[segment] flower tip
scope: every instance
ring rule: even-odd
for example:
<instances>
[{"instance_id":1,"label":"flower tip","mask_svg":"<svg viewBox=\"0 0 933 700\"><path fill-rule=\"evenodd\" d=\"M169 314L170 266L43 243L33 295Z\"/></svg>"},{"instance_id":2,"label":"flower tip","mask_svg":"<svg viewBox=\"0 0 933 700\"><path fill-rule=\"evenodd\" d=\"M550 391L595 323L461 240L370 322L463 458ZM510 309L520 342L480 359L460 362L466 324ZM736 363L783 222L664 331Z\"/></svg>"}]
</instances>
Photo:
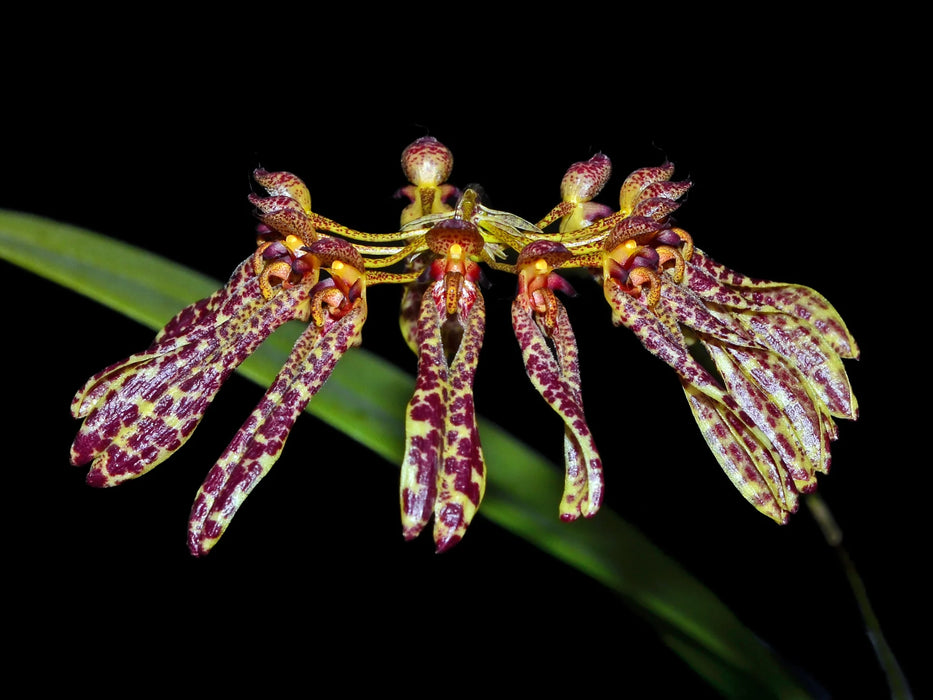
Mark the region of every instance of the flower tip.
<instances>
[{"instance_id":1,"label":"flower tip","mask_svg":"<svg viewBox=\"0 0 933 700\"><path fill-rule=\"evenodd\" d=\"M417 538L421 531L421 527L412 527L403 529L403 536L404 540L410 542Z\"/></svg>"},{"instance_id":2,"label":"flower tip","mask_svg":"<svg viewBox=\"0 0 933 700\"><path fill-rule=\"evenodd\" d=\"M196 542L189 542L188 548L191 555L196 558L203 558L207 556L211 551L211 547L205 547Z\"/></svg>"},{"instance_id":3,"label":"flower tip","mask_svg":"<svg viewBox=\"0 0 933 700\"><path fill-rule=\"evenodd\" d=\"M116 486L128 480L140 475L140 473L131 471L126 471L114 473L108 470L106 462L105 464L93 464L87 475L85 480L87 485L96 488L107 488Z\"/></svg>"},{"instance_id":4,"label":"flower tip","mask_svg":"<svg viewBox=\"0 0 933 700\"><path fill-rule=\"evenodd\" d=\"M201 548L198 544L194 543L189 543L188 549L191 556L201 559L207 556L210 552L210 548Z\"/></svg>"},{"instance_id":5,"label":"flower tip","mask_svg":"<svg viewBox=\"0 0 933 700\"><path fill-rule=\"evenodd\" d=\"M96 488L105 488L112 485L104 474L98 470L93 469L88 472L85 480L87 485Z\"/></svg>"},{"instance_id":6,"label":"flower tip","mask_svg":"<svg viewBox=\"0 0 933 700\"><path fill-rule=\"evenodd\" d=\"M440 554L449 550L457 544L462 538L462 536L458 534L451 534L448 536L435 542L436 546L435 553Z\"/></svg>"},{"instance_id":7,"label":"flower tip","mask_svg":"<svg viewBox=\"0 0 933 700\"><path fill-rule=\"evenodd\" d=\"M211 538L206 535L203 529L199 528L191 527L188 532L187 543L189 553L196 558L202 558L208 554L216 543L219 538Z\"/></svg>"},{"instance_id":8,"label":"flower tip","mask_svg":"<svg viewBox=\"0 0 933 700\"><path fill-rule=\"evenodd\" d=\"M311 212L311 202L310 193L304 182L292 173L284 171L270 172L260 167L253 171L253 179L267 191L271 198L283 196L292 199L306 212Z\"/></svg>"}]
</instances>

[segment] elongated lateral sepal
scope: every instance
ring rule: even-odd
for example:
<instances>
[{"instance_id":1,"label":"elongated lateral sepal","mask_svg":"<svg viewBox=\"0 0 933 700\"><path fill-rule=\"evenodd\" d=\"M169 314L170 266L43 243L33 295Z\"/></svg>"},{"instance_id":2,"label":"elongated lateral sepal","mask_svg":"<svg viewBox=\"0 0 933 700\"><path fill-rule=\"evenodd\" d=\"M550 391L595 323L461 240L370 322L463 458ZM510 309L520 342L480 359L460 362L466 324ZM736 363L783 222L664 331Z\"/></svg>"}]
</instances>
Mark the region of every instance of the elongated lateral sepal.
<instances>
[{"instance_id":1,"label":"elongated lateral sepal","mask_svg":"<svg viewBox=\"0 0 933 700\"><path fill-rule=\"evenodd\" d=\"M92 377L75 398L72 405L74 416L86 418L71 449L71 462L77 466L92 462L87 480L93 486L111 486L145 473L165 460L189 439L220 387L234 369L253 352L265 338L286 321L307 316L309 293L307 286L297 286L269 300L260 295L249 259L240 266L225 289L206 300L198 302L176 316L147 351L132 356Z\"/></svg>"},{"instance_id":2,"label":"elongated lateral sepal","mask_svg":"<svg viewBox=\"0 0 933 700\"><path fill-rule=\"evenodd\" d=\"M367 310L363 299L358 299L348 313L326 325L310 324L296 343L288 360L263 398L210 472L198 492L189 518L188 541L189 550L196 556L207 554L220 538L244 501L279 458L289 433L297 418L330 376L338 361L349 348L359 344Z\"/></svg>"},{"instance_id":3,"label":"elongated lateral sepal","mask_svg":"<svg viewBox=\"0 0 933 700\"><path fill-rule=\"evenodd\" d=\"M693 291L707 300L733 309L771 312L776 311L784 312L812 326L831 346L840 357L848 359L858 359L859 353L858 346L840 315L824 296L806 286L751 278L719 264L698 250L687 270L687 283Z\"/></svg>"},{"instance_id":4,"label":"elongated lateral sepal","mask_svg":"<svg viewBox=\"0 0 933 700\"><path fill-rule=\"evenodd\" d=\"M693 413L709 446L723 470L744 497L760 511L780 523L785 523L787 514L797 509L797 490L786 466L766 433L756 425L754 418L743 407L744 399L737 400L724 385L694 358L676 322L676 311L662 304L652 310L610 282L606 285L607 297L613 308L615 321L633 330L646 348L673 368L679 375Z\"/></svg>"},{"instance_id":5,"label":"elongated lateral sepal","mask_svg":"<svg viewBox=\"0 0 933 700\"><path fill-rule=\"evenodd\" d=\"M512 321L515 334L521 348L526 371L533 385L565 424L565 486L559 509L561 520L573 520L580 516L591 517L599 510L603 497L603 472L601 460L583 411L576 343L565 309L559 301L554 324L548 329L527 306L523 297L518 297L512 303ZM548 337L554 345L554 351L548 344Z\"/></svg>"},{"instance_id":6,"label":"elongated lateral sepal","mask_svg":"<svg viewBox=\"0 0 933 700\"><path fill-rule=\"evenodd\" d=\"M434 514L434 539L438 552L446 551L460 540L479 507L485 491L486 467L481 447L472 394L472 388L485 325L485 309L482 297L475 289L462 296L470 302L451 316L462 327L455 349L444 338L448 316L445 299L438 299L436 287L446 285L442 278L424 292L418 322L419 365L415 391L406 411L406 449L400 477L400 503L404 538L414 539Z\"/></svg>"},{"instance_id":7,"label":"elongated lateral sepal","mask_svg":"<svg viewBox=\"0 0 933 700\"><path fill-rule=\"evenodd\" d=\"M485 327L485 307L482 295L477 293L468 314L459 347L451 362L448 377L448 403L445 419L445 436L438 481L437 496L434 512L434 541L438 552L443 552L459 542L476 513L485 494L486 468L481 446L473 397L473 384Z\"/></svg>"},{"instance_id":8,"label":"elongated lateral sepal","mask_svg":"<svg viewBox=\"0 0 933 700\"><path fill-rule=\"evenodd\" d=\"M439 313L429 290L419 308L417 343L419 354L418 371L414 393L406 410L406 438L405 455L400 474L400 498L403 536L410 540L418 535L430 519L436 498L439 466L441 461L445 436L446 415L449 395L448 370L440 329L441 325Z\"/></svg>"}]
</instances>

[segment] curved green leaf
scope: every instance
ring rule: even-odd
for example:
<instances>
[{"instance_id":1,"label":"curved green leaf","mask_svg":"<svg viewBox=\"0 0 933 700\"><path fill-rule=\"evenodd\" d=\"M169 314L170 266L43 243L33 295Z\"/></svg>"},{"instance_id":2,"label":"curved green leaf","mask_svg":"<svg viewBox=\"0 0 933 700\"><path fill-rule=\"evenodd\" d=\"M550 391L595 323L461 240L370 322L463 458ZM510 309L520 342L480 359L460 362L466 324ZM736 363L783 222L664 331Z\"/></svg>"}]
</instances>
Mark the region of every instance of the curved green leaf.
<instances>
[{"instance_id":1,"label":"curved green leaf","mask_svg":"<svg viewBox=\"0 0 933 700\"><path fill-rule=\"evenodd\" d=\"M615 513L604 509L595 519L563 525L556 516L553 496L563 488L559 469L495 425L483 421L482 430L485 453L496 456L481 514L612 589L656 627L662 640L723 694L732 697L811 697L807 689L753 633L747 629L716 596ZM39 217L0 210L0 257L98 301L156 330L181 307L214 291L221 283L127 244ZM347 355L309 408L310 412L397 465L403 457L405 408L413 387L413 378L376 356L361 349ZM300 328L286 327L277 332L240 368L245 375L266 386L285 361Z\"/></svg>"}]
</instances>

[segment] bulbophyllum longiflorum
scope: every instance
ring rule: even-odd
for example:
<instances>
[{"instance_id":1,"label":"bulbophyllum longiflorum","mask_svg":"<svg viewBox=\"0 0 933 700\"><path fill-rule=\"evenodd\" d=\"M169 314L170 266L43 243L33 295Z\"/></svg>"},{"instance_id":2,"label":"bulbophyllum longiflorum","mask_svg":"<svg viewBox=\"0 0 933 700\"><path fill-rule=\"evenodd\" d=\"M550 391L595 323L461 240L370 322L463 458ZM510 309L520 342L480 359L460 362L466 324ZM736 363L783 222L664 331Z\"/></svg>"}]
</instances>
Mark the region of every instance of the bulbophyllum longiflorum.
<instances>
[{"instance_id":1,"label":"bulbophyllum longiflorum","mask_svg":"<svg viewBox=\"0 0 933 700\"><path fill-rule=\"evenodd\" d=\"M257 170L253 175L269 196L249 196L259 219L257 250L237 268L226 287L181 311L160 331L150 347L93 375L72 401L73 416L85 419L70 453L74 465L91 463L88 484L108 487L141 475L165 460L190 437L226 377L278 327L290 319L308 323L283 369L209 473L196 498L189 521L188 544L193 555L205 555L216 543L247 496L278 459L292 425L348 349L360 344L370 286L404 284L400 317L403 336L418 358L417 381L406 414L406 445L399 483L403 537L415 538L432 518L438 552L460 541L483 499L486 475L472 391L485 325L485 306L478 282L483 265L518 276L511 318L529 379L563 422L566 480L558 511L564 521L596 515L603 497L603 466L584 413L577 347L568 315L557 294L572 292L560 270L586 268L602 288L615 324L629 327L649 351L674 368L702 433L723 470L744 497L760 511L781 524L798 508L798 495L816 488L816 473L829 470L831 442L838 436L833 418L857 418L857 406L841 359L858 357L857 346L836 311L820 294L806 287L748 278L711 260L671 218L692 183L672 180L672 164L635 170L622 182L618 210L593 201L610 178L610 160L601 153L571 166L560 183L561 202L535 223L483 205L472 188L461 192L446 183L454 161L449 150L431 136L414 141L402 154L402 168L410 183L398 193L409 200L396 233L372 234L351 229L313 212L308 187L291 173Z\"/></svg>"}]
</instances>

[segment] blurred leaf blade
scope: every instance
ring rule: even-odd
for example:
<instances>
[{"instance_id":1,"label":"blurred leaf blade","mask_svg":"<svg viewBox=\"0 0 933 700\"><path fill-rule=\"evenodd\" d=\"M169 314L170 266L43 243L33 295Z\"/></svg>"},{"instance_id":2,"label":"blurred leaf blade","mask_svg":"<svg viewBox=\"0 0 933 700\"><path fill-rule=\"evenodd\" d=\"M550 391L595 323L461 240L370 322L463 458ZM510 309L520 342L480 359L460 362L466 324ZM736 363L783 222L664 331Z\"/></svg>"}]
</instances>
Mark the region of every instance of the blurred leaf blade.
<instances>
[{"instance_id":1,"label":"blurred leaf blade","mask_svg":"<svg viewBox=\"0 0 933 700\"><path fill-rule=\"evenodd\" d=\"M552 464L493 424L484 421L481 427L485 453L490 456L489 489L480 513L618 593L633 610L653 622L662 640L726 697L813 697L807 683L802 682L712 593L617 514L604 509L595 519L566 525L558 520L556 499L562 488L562 477ZM221 283L133 246L82 229L35 216L0 210L0 257L94 300L156 330L182 307L213 292ZM404 411L413 387L413 378L370 352L359 349L346 355L322 391L309 406L310 412L395 464L400 464L404 442ZM301 329L291 325L274 334L240 369L245 375L264 386L272 381Z\"/></svg>"}]
</instances>

